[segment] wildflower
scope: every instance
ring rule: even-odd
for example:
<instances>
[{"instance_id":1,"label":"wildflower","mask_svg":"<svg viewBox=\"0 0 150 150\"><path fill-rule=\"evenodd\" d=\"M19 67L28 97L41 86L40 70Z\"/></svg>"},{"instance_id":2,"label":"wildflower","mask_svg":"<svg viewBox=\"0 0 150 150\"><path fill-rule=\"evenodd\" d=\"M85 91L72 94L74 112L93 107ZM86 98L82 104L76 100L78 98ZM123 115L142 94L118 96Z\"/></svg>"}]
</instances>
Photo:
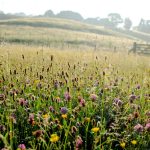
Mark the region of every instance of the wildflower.
<instances>
[{"instance_id":1,"label":"wildflower","mask_svg":"<svg viewBox=\"0 0 150 150\"><path fill-rule=\"evenodd\" d=\"M82 147L83 141L81 137L79 135L75 141L75 144L76 150L78 150Z\"/></svg>"},{"instance_id":2,"label":"wildflower","mask_svg":"<svg viewBox=\"0 0 150 150\"><path fill-rule=\"evenodd\" d=\"M29 119L28 120L31 125L34 125L35 123L34 118L34 114L30 114L29 117Z\"/></svg>"},{"instance_id":3,"label":"wildflower","mask_svg":"<svg viewBox=\"0 0 150 150\"><path fill-rule=\"evenodd\" d=\"M66 114L68 111L69 110L65 107L61 107L61 109L60 110L62 114Z\"/></svg>"},{"instance_id":4,"label":"wildflower","mask_svg":"<svg viewBox=\"0 0 150 150\"><path fill-rule=\"evenodd\" d=\"M52 134L50 140L53 144L54 143L58 141L59 140L59 136L56 134Z\"/></svg>"},{"instance_id":5,"label":"wildflower","mask_svg":"<svg viewBox=\"0 0 150 150\"><path fill-rule=\"evenodd\" d=\"M85 105L85 100L82 98L80 101L80 104L83 108Z\"/></svg>"},{"instance_id":6,"label":"wildflower","mask_svg":"<svg viewBox=\"0 0 150 150\"><path fill-rule=\"evenodd\" d=\"M134 128L134 130L138 132L142 132L143 130L143 126L141 124L137 124Z\"/></svg>"},{"instance_id":7,"label":"wildflower","mask_svg":"<svg viewBox=\"0 0 150 150\"><path fill-rule=\"evenodd\" d=\"M90 97L92 101L96 101L98 97L96 94L91 94Z\"/></svg>"},{"instance_id":8,"label":"wildflower","mask_svg":"<svg viewBox=\"0 0 150 150\"><path fill-rule=\"evenodd\" d=\"M124 149L126 144L127 143L124 142L120 143L120 146Z\"/></svg>"},{"instance_id":9,"label":"wildflower","mask_svg":"<svg viewBox=\"0 0 150 150\"><path fill-rule=\"evenodd\" d=\"M114 101L114 103L113 104L117 106L121 107L123 103L119 98L115 98Z\"/></svg>"},{"instance_id":10,"label":"wildflower","mask_svg":"<svg viewBox=\"0 0 150 150\"><path fill-rule=\"evenodd\" d=\"M150 131L150 123L147 123L145 127L146 130L149 131Z\"/></svg>"},{"instance_id":11,"label":"wildflower","mask_svg":"<svg viewBox=\"0 0 150 150\"><path fill-rule=\"evenodd\" d=\"M56 102L58 103L62 102L61 101L60 97L56 97Z\"/></svg>"},{"instance_id":12,"label":"wildflower","mask_svg":"<svg viewBox=\"0 0 150 150\"><path fill-rule=\"evenodd\" d=\"M55 111L52 105L51 107L50 105L49 109L52 113L53 112Z\"/></svg>"},{"instance_id":13,"label":"wildflower","mask_svg":"<svg viewBox=\"0 0 150 150\"><path fill-rule=\"evenodd\" d=\"M26 146L23 144L19 144L18 149L19 150L26 150Z\"/></svg>"},{"instance_id":14,"label":"wildflower","mask_svg":"<svg viewBox=\"0 0 150 150\"><path fill-rule=\"evenodd\" d=\"M90 130L95 133L99 131L100 130L99 127L95 127Z\"/></svg>"},{"instance_id":15,"label":"wildflower","mask_svg":"<svg viewBox=\"0 0 150 150\"><path fill-rule=\"evenodd\" d=\"M46 119L50 116L47 114L46 114L42 116L44 117L42 118Z\"/></svg>"},{"instance_id":16,"label":"wildflower","mask_svg":"<svg viewBox=\"0 0 150 150\"><path fill-rule=\"evenodd\" d=\"M131 142L134 146L135 144L136 146L137 142L136 140L132 140Z\"/></svg>"},{"instance_id":17,"label":"wildflower","mask_svg":"<svg viewBox=\"0 0 150 150\"><path fill-rule=\"evenodd\" d=\"M62 114L62 118L65 119L67 118L67 114Z\"/></svg>"},{"instance_id":18,"label":"wildflower","mask_svg":"<svg viewBox=\"0 0 150 150\"><path fill-rule=\"evenodd\" d=\"M54 81L54 88L57 89L58 89L59 85L59 83L56 79L56 81Z\"/></svg>"},{"instance_id":19,"label":"wildflower","mask_svg":"<svg viewBox=\"0 0 150 150\"><path fill-rule=\"evenodd\" d=\"M130 102L133 103L134 99L135 101L137 97L135 96L137 95L131 94L129 97Z\"/></svg>"},{"instance_id":20,"label":"wildflower","mask_svg":"<svg viewBox=\"0 0 150 150\"><path fill-rule=\"evenodd\" d=\"M70 101L71 99L70 93L68 92L67 92L64 94L65 100Z\"/></svg>"},{"instance_id":21,"label":"wildflower","mask_svg":"<svg viewBox=\"0 0 150 150\"><path fill-rule=\"evenodd\" d=\"M137 86L136 84L136 89L140 89L141 87L139 83Z\"/></svg>"},{"instance_id":22,"label":"wildflower","mask_svg":"<svg viewBox=\"0 0 150 150\"><path fill-rule=\"evenodd\" d=\"M19 100L19 104L22 106L26 106L28 103L28 101L23 98L20 98Z\"/></svg>"},{"instance_id":23,"label":"wildflower","mask_svg":"<svg viewBox=\"0 0 150 150\"><path fill-rule=\"evenodd\" d=\"M43 131L41 130L37 130L33 132L33 135L37 137L35 138L39 138L43 133Z\"/></svg>"}]
</instances>

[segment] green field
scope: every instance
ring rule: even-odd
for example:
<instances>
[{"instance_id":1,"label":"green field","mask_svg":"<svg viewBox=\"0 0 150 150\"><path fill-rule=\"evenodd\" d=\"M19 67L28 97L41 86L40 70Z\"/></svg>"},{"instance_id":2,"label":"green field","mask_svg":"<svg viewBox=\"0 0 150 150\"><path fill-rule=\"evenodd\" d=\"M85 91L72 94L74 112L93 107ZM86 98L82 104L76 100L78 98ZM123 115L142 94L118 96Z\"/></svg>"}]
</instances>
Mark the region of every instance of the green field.
<instances>
[{"instance_id":1,"label":"green field","mask_svg":"<svg viewBox=\"0 0 150 150\"><path fill-rule=\"evenodd\" d=\"M114 31L103 28L73 21L54 19L43 19L37 18L27 19L23 19L0 21L0 121L0 149L15 150L68 150L72 149L81 150L119 150L123 149L130 150L148 150L150 146L150 60L148 56L140 56L127 53L134 40L132 38Z\"/></svg>"}]
</instances>

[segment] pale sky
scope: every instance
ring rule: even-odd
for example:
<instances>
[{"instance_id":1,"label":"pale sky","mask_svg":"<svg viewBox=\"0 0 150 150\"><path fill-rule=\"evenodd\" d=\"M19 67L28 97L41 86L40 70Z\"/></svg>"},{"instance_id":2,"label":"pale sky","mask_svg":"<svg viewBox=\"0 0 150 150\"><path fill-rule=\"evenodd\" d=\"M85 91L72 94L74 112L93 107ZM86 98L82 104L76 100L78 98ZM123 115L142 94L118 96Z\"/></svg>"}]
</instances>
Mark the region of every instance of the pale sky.
<instances>
[{"instance_id":1,"label":"pale sky","mask_svg":"<svg viewBox=\"0 0 150 150\"><path fill-rule=\"evenodd\" d=\"M30 14L36 15L41 14L42 14L47 10L51 9L55 14L63 10L71 10L77 12L79 12L84 18L91 17L99 17L101 18L106 17L110 13L119 13L124 19L124 17L128 17L134 22L134 26L138 24L141 18L148 19L150 20L150 0L0 0L0 10L5 11L3 12L8 13L23 12L29 15Z\"/></svg>"}]
</instances>

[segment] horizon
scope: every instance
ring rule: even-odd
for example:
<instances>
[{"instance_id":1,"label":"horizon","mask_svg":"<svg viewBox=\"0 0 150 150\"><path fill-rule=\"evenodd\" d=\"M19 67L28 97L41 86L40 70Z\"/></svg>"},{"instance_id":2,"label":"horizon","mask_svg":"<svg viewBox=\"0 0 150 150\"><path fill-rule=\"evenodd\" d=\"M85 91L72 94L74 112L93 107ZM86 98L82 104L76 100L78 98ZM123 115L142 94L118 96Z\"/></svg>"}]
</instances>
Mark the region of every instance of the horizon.
<instances>
[{"instance_id":1,"label":"horizon","mask_svg":"<svg viewBox=\"0 0 150 150\"><path fill-rule=\"evenodd\" d=\"M28 0L24 1L16 0L0 0L0 10L4 12L5 13L18 13L22 12L26 14L27 15L40 15L44 14L46 10L51 10L56 14L60 12L61 11L71 11L76 12L82 15L84 19L89 18L97 18L95 17L105 18L107 17L109 13L116 13L120 14L123 19L127 17L131 19L133 23L133 27L134 26L138 25L141 19L142 18L147 20L150 19L149 14L147 12L150 2L147 1L149 0L139 0L138 2L134 0L130 2L129 0L124 1L114 0L108 1L110 0L101 1L103 0L94 0L92 1L90 0L85 3L78 0L71 0L73 1L65 0L57 0L53 1L45 0ZM141 10L141 11L138 10L142 9ZM109 1L109 6L108 4Z\"/></svg>"}]
</instances>

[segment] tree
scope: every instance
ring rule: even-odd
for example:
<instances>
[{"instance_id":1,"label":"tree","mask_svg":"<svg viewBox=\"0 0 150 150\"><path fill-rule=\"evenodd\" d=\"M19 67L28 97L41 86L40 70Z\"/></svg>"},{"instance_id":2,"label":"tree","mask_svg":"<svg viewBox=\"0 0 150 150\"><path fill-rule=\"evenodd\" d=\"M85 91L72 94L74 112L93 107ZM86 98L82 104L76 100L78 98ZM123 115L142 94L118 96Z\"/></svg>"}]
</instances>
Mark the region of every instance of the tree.
<instances>
[{"instance_id":1,"label":"tree","mask_svg":"<svg viewBox=\"0 0 150 150\"><path fill-rule=\"evenodd\" d=\"M56 17L62 18L75 20L79 21L83 21L83 18L79 13L71 11L62 11L56 15L58 16Z\"/></svg>"},{"instance_id":2,"label":"tree","mask_svg":"<svg viewBox=\"0 0 150 150\"><path fill-rule=\"evenodd\" d=\"M129 18L125 18L124 23L124 27L126 30L130 30L131 26L132 26L132 22Z\"/></svg>"},{"instance_id":3,"label":"tree","mask_svg":"<svg viewBox=\"0 0 150 150\"><path fill-rule=\"evenodd\" d=\"M146 20L142 19L141 20L137 28L139 31L143 32L150 33L150 20Z\"/></svg>"},{"instance_id":4,"label":"tree","mask_svg":"<svg viewBox=\"0 0 150 150\"><path fill-rule=\"evenodd\" d=\"M103 18L99 20L99 25L110 28L113 28L114 26L114 24L107 18Z\"/></svg>"},{"instance_id":5,"label":"tree","mask_svg":"<svg viewBox=\"0 0 150 150\"><path fill-rule=\"evenodd\" d=\"M111 23L112 23L115 28L116 26L117 28L118 24L123 23L123 19L121 18L120 14L116 13L110 13L109 15L108 13L108 18Z\"/></svg>"},{"instance_id":6,"label":"tree","mask_svg":"<svg viewBox=\"0 0 150 150\"><path fill-rule=\"evenodd\" d=\"M47 10L44 14L45 17L54 17L55 16L52 10Z\"/></svg>"}]
</instances>

